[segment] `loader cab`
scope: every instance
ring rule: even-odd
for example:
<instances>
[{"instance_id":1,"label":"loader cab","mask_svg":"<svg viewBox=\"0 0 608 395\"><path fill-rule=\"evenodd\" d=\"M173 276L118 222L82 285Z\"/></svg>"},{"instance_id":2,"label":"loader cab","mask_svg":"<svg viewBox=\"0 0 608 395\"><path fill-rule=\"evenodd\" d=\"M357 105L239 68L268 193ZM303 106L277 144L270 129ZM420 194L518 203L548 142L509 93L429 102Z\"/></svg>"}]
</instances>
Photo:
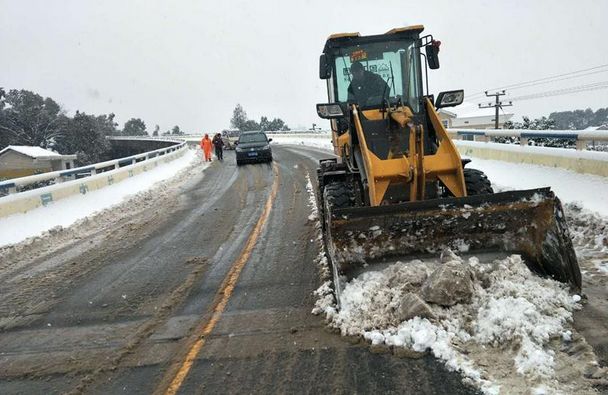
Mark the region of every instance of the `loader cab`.
<instances>
[{"instance_id":1,"label":"loader cab","mask_svg":"<svg viewBox=\"0 0 608 395\"><path fill-rule=\"evenodd\" d=\"M419 35L422 30L422 26L414 26L409 28L395 29L386 34L362 37L357 33L337 34L329 37L320 60L320 77L327 80L328 102L339 103L342 108L346 108L349 104L357 104L361 110L381 108L388 105L407 105L415 114L425 110L420 100L423 96L420 59ZM363 66L364 77L357 78L352 71ZM375 89L360 89L364 83L377 85ZM380 78L384 83L379 83Z\"/></svg>"}]
</instances>

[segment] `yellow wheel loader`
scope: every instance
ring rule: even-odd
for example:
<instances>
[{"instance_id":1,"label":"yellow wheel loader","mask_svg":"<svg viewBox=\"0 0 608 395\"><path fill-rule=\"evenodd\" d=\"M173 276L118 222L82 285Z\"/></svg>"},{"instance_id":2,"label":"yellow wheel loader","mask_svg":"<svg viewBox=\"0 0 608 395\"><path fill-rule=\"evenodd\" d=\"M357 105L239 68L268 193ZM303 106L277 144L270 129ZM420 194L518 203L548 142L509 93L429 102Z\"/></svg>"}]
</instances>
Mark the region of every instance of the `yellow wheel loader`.
<instances>
[{"instance_id":1,"label":"yellow wheel loader","mask_svg":"<svg viewBox=\"0 0 608 395\"><path fill-rule=\"evenodd\" d=\"M471 161L462 159L437 113L437 109L462 104L465 91L459 90L439 93L435 101L428 91L428 69L439 69L438 55L440 43L430 35L421 36L423 25L393 29L381 35L362 36L358 33L333 34L329 37L320 58L320 78L327 81L328 103L317 104L318 115L331 123L333 147L337 158L321 160L318 170L318 196L326 251L332 266L334 287L338 304L343 284L362 271L381 267L376 265L439 252L445 249L477 254L520 253L531 270L569 284L575 293L581 290L581 275L569 235L560 201L548 188L493 193L491 183L481 171L464 167Z\"/></svg>"}]
</instances>

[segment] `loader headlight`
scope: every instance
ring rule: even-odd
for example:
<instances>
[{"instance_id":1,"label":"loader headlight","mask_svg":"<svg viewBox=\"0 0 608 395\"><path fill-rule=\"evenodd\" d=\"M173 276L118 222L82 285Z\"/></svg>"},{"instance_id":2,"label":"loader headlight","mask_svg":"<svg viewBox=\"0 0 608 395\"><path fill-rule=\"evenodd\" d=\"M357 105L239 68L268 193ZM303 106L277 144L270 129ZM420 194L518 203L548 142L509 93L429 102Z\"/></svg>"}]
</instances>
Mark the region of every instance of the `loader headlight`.
<instances>
[{"instance_id":1,"label":"loader headlight","mask_svg":"<svg viewBox=\"0 0 608 395\"><path fill-rule=\"evenodd\" d=\"M324 104L317 104L317 112L319 116L324 119L330 119L342 117L345 115L339 103L326 103Z\"/></svg>"}]
</instances>

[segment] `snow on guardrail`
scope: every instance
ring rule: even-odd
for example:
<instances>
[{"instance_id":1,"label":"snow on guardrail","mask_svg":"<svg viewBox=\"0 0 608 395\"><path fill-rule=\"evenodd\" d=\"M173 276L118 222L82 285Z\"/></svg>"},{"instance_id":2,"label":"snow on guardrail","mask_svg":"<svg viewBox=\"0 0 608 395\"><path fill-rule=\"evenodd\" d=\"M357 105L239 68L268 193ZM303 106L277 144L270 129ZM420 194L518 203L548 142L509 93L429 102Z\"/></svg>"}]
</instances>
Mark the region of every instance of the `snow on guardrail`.
<instances>
[{"instance_id":1,"label":"snow on guardrail","mask_svg":"<svg viewBox=\"0 0 608 395\"><path fill-rule=\"evenodd\" d=\"M524 146L529 144L529 139L540 138L546 138L570 140L575 141L577 150L585 150L589 142L608 142L608 130L541 130L519 129L460 129L450 128L446 131L457 139L467 139L480 140L486 142L491 142L498 137L506 137L519 138L520 145Z\"/></svg>"}]
</instances>

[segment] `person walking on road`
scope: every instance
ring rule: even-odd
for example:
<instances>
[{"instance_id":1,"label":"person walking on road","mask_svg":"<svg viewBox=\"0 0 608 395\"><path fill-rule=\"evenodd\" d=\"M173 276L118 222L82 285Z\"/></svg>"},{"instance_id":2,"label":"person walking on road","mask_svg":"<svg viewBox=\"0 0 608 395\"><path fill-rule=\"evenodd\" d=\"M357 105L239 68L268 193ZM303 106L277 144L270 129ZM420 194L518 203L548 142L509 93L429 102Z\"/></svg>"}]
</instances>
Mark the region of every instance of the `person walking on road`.
<instances>
[{"instance_id":1,"label":"person walking on road","mask_svg":"<svg viewBox=\"0 0 608 395\"><path fill-rule=\"evenodd\" d=\"M212 143L210 139L208 134L205 134L202 140L200 145L202 150L203 150L204 156L205 161L211 161L211 153Z\"/></svg>"},{"instance_id":2,"label":"person walking on road","mask_svg":"<svg viewBox=\"0 0 608 395\"><path fill-rule=\"evenodd\" d=\"M220 133L217 133L214 137L212 141L213 144L215 148L215 154L217 158L221 161L223 161L223 150L224 144Z\"/></svg>"}]
</instances>

